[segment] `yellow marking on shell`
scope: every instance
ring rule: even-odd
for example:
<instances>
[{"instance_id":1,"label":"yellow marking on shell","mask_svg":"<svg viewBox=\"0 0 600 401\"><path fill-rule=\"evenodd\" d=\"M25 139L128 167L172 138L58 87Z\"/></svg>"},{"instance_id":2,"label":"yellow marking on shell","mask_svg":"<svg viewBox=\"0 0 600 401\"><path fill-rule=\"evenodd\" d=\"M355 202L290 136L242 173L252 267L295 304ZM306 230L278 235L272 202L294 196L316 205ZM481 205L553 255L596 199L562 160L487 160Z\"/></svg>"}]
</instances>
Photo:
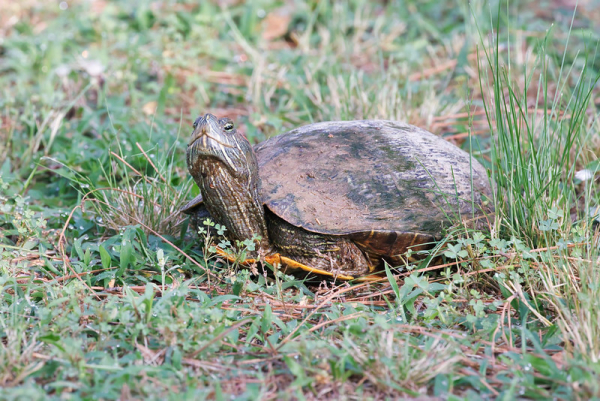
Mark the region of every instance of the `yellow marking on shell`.
<instances>
[{"instance_id":1,"label":"yellow marking on shell","mask_svg":"<svg viewBox=\"0 0 600 401\"><path fill-rule=\"evenodd\" d=\"M236 258L219 247L215 247L216 249L215 253L220 256L225 258L226 259L230 262L234 263L238 260ZM245 261L241 261L242 264L252 264L257 262L256 259L252 259L247 259L243 260Z\"/></svg>"},{"instance_id":2,"label":"yellow marking on shell","mask_svg":"<svg viewBox=\"0 0 600 401\"><path fill-rule=\"evenodd\" d=\"M339 274L337 275L331 272L319 269L313 268L281 255L277 253L265 257L266 262L273 265L278 264L284 264L289 267L302 270L313 273L332 277L343 280L354 280L353 276ZM233 263L237 261L236 258L226 252L220 248L216 246L216 253ZM255 259L250 258L240 262L242 265L249 265L259 262Z\"/></svg>"},{"instance_id":3,"label":"yellow marking on shell","mask_svg":"<svg viewBox=\"0 0 600 401\"><path fill-rule=\"evenodd\" d=\"M305 271L317 274L324 275L344 280L353 280L354 278L353 276L349 276L340 274L335 274L331 272L315 268L308 266L286 257L277 254L281 263L289 267L300 269Z\"/></svg>"},{"instance_id":4,"label":"yellow marking on shell","mask_svg":"<svg viewBox=\"0 0 600 401\"><path fill-rule=\"evenodd\" d=\"M415 233L411 242L409 246L407 247L413 246L418 237L419 234L417 233Z\"/></svg>"}]
</instances>

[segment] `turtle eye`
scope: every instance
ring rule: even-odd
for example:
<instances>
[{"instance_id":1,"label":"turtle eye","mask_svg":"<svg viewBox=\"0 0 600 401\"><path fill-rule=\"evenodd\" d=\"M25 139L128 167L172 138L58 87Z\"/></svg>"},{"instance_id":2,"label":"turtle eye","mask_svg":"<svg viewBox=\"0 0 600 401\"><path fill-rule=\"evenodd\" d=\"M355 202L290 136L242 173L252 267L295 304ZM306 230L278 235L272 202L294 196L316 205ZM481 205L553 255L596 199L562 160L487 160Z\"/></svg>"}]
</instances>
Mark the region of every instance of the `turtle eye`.
<instances>
[{"instance_id":1,"label":"turtle eye","mask_svg":"<svg viewBox=\"0 0 600 401\"><path fill-rule=\"evenodd\" d=\"M198 117L193 123L193 128L196 129L198 125L201 118L202 117Z\"/></svg>"},{"instance_id":2,"label":"turtle eye","mask_svg":"<svg viewBox=\"0 0 600 401\"><path fill-rule=\"evenodd\" d=\"M229 131L233 130L234 126L235 125L231 122L226 122L223 128L225 131Z\"/></svg>"}]
</instances>

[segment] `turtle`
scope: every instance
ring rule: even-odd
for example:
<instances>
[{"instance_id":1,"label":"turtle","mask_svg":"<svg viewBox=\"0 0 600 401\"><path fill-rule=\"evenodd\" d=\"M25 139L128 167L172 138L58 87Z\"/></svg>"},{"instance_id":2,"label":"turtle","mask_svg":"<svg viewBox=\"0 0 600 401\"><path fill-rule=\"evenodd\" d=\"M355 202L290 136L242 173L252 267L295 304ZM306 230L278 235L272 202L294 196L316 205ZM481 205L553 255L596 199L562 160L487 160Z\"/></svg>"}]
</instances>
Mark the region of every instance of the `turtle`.
<instances>
[{"instance_id":1,"label":"turtle","mask_svg":"<svg viewBox=\"0 0 600 401\"><path fill-rule=\"evenodd\" d=\"M187 167L201 192L181 210L192 216L196 223L206 216L225 227L228 239L239 241L258 237L256 254L269 263L278 264L288 272L310 272L345 280L370 276L387 263L395 267L407 262L409 249L414 250L410 254L433 247L453 221L481 221L493 213L491 185L485 168L468 153L434 134L403 122L386 120L333 121L309 124L271 138L253 147L237 129L231 119L207 114L194 120L192 136L186 151Z\"/></svg>"}]
</instances>

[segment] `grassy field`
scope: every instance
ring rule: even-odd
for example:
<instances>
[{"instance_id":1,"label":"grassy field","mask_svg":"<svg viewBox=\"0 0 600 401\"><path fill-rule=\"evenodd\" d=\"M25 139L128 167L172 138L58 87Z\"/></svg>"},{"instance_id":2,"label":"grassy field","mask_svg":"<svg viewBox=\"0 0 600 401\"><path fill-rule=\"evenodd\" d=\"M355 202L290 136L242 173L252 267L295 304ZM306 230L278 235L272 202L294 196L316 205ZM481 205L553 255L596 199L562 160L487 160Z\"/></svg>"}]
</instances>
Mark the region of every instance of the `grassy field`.
<instances>
[{"instance_id":1,"label":"grassy field","mask_svg":"<svg viewBox=\"0 0 600 401\"><path fill-rule=\"evenodd\" d=\"M600 202L596 173L600 168L599 1L572 2L391 1L214 1L190 2L66 1L0 2L0 399L56 399L382 399L433 397L444 399L600 399L600 268L597 218ZM206 112L231 117L252 143L313 121L372 118L399 119L424 128L473 153L495 180L496 217L487 232L450 229L437 251L444 256L439 265L423 263L395 268L380 283L306 282L286 275L244 270L211 254L211 240L186 233L187 221L177 210L199 192L185 168L185 148L194 118Z\"/></svg>"}]
</instances>

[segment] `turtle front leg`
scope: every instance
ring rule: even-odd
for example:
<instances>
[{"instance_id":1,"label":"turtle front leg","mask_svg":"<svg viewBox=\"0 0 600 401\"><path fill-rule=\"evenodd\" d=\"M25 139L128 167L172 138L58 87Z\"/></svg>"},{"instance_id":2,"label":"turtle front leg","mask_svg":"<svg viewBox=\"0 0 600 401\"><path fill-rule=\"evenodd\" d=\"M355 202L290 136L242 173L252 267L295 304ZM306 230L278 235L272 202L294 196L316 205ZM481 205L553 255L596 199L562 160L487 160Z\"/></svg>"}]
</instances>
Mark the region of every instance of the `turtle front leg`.
<instances>
[{"instance_id":1,"label":"turtle front leg","mask_svg":"<svg viewBox=\"0 0 600 401\"><path fill-rule=\"evenodd\" d=\"M351 240L342 237L312 233L288 223L268 211L269 222L268 227L270 242L280 254L280 262L289 269L294 270L300 269L305 271L347 279L363 276L373 271L373 267L362 251Z\"/></svg>"}]
</instances>

